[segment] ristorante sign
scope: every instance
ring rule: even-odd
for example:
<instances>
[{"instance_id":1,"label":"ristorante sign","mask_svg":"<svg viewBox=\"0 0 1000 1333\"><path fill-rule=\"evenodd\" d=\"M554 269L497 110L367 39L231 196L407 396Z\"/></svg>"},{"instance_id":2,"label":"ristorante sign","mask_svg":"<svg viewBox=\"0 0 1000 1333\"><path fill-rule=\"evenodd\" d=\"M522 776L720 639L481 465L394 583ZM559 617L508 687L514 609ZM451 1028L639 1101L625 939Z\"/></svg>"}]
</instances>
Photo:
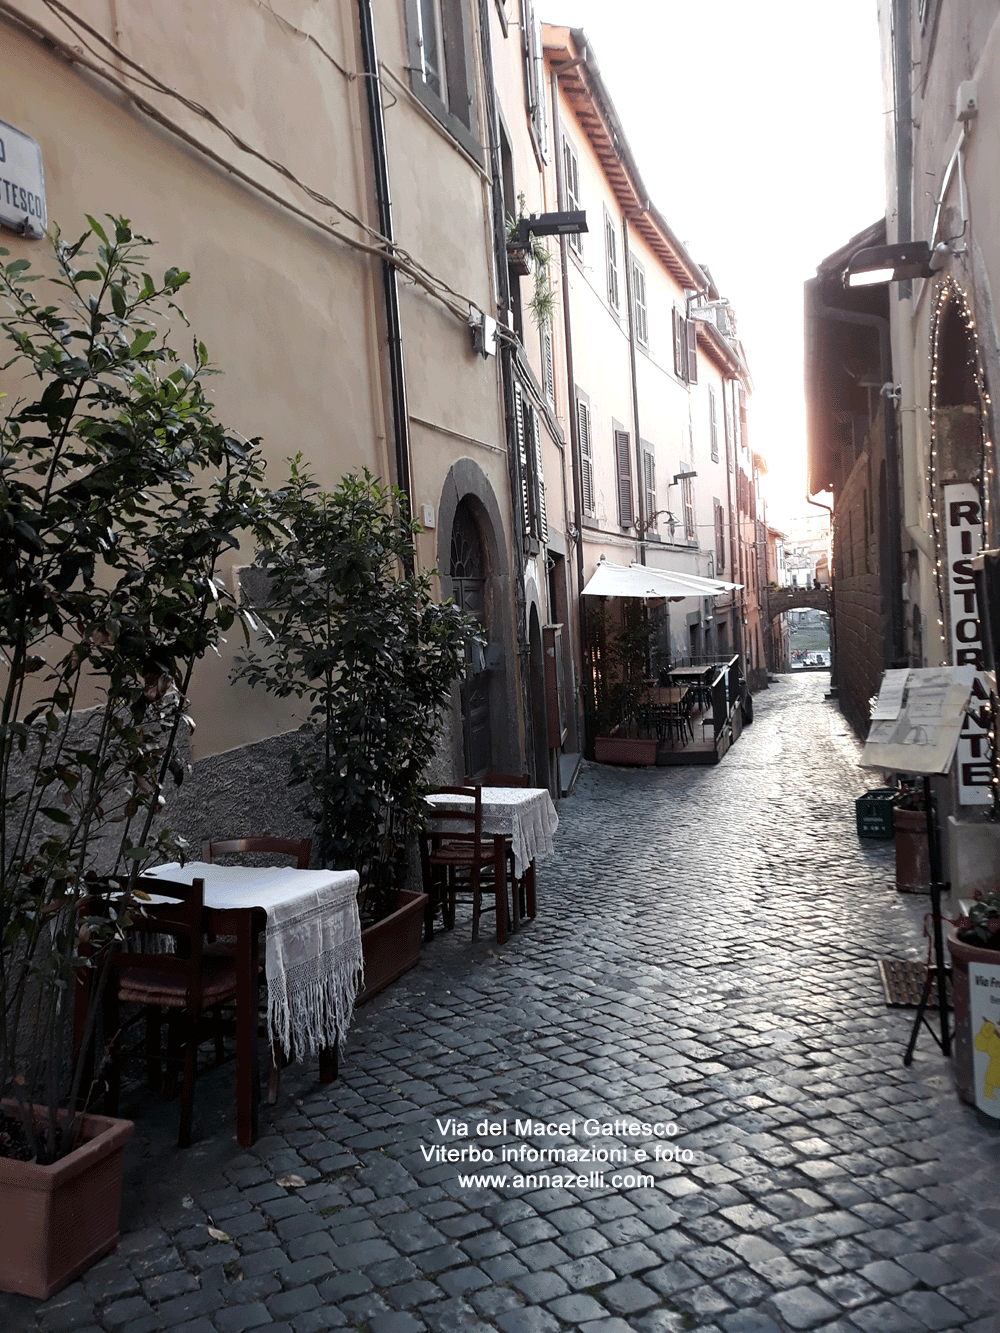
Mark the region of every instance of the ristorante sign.
<instances>
[{"instance_id":1,"label":"ristorante sign","mask_svg":"<svg viewBox=\"0 0 1000 1333\"><path fill-rule=\"evenodd\" d=\"M958 743L956 769L960 805L988 805L992 803L988 705L989 691L983 671L983 651L971 559L982 550L983 530L981 503L978 488L969 482L943 486L947 565L947 600L952 661L955 666L972 665L975 669L971 696Z\"/></svg>"}]
</instances>

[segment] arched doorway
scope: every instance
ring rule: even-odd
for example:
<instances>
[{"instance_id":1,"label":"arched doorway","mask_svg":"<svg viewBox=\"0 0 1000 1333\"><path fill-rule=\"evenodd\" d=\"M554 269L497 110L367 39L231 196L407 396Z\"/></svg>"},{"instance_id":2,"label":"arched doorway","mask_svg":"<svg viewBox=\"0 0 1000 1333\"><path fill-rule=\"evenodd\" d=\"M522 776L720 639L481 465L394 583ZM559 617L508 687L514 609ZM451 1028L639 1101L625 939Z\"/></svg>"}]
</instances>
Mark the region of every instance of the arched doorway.
<instances>
[{"instance_id":1,"label":"arched doorway","mask_svg":"<svg viewBox=\"0 0 1000 1333\"><path fill-rule=\"evenodd\" d=\"M454 603L476 617L483 631L484 641L490 642L486 588L487 568L482 539L470 506L463 500L457 507L452 527L450 569ZM489 677L481 650L476 649L471 662L471 673L462 683L460 689L465 773L471 779L491 767L491 743Z\"/></svg>"}]
</instances>

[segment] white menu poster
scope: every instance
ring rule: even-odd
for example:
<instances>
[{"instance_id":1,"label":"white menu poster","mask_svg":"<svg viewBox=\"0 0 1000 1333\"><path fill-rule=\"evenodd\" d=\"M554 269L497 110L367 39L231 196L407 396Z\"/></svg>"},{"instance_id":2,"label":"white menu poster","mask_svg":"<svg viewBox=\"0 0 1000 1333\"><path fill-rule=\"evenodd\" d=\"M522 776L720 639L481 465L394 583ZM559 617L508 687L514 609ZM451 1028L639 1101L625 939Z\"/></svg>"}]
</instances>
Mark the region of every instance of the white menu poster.
<instances>
[{"instance_id":1,"label":"white menu poster","mask_svg":"<svg viewBox=\"0 0 1000 1333\"><path fill-rule=\"evenodd\" d=\"M1000 962L993 964L970 962L968 966L970 1001L970 1016L973 1050L974 1087L976 1106L983 1113L995 1119L1000 1119Z\"/></svg>"}]
</instances>

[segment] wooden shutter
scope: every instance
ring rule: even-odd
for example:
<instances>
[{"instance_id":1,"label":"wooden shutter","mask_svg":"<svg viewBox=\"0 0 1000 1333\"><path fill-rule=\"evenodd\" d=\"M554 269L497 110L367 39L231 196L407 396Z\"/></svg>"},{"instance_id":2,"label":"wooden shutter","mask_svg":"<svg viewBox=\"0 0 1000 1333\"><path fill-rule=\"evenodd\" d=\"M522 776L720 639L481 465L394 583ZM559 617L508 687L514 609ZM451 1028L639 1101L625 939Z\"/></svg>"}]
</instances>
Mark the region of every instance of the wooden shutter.
<instances>
[{"instance_id":1,"label":"wooden shutter","mask_svg":"<svg viewBox=\"0 0 1000 1333\"><path fill-rule=\"evenodd\" d=\"M634 522L632 487L630 435L627 431L615 430L614 437L617 468L619 512L619 523L622 528L630 528Z\"/></svg>"},{"instance_id":2,"label":"wooden shutter","mask_svg":"<svg viewBox=\"0 0 1000 1333\"><path fill-rule=\"evenodd\" d=\"M581 459L581 485L582 501L584 512L590 515L594 514L594 497L593 462L590 409L587 403L578 398L577 405L578 429Z\"/></svg>"},{"instance_id":3,"label":"wooden shutter","mask_svg":"<svg viewBox=\"0 0 1000 1333\"><path fill-rule=\"evenodd\" d=\"M531 535L531 508L530 503L528 454L527 449L525 422L526 407L521 387L515 380L514 385L515 415L520 483L520 492L522 523L522 532L526 536Z\"/></svg>"},{"instance_id":4,"label":"wooden shutter","mask_svg":"<svg viewBox=\"0 0 1000 1333\"><path fill-rule=\"evenodd\" d=\"M546 400L551 406L555 406L554 375L554 365L551 322L547 320L540 328L541 354L543 387Z\"/></svg>"},{"instance_id":5,"label":"wooden shutter","mask_svg":"<svg viewBox=\"0 0 1000 1333\"><path fill-rule=\"evenodd\" d=\"M709 398L710 434L711 457L714 462L719 462L718 437L717 404L715 390L710 385L708 390Z\"/></svg>"},{"instance_id":6,"label":"wooden shutter","mask_svg":"<svg viewBox=\"0 0 1000 1333\"><path fill-rule=\"evenodd\" d=\"M687 352L687 373L686 377L689 383L694 384L698 382L697 361L697 322L693 320L684 320Z\"/></svg>"},{"instance_id":7,"label":"wooden shutter","mask_svg":"<svg viewBox=\"0 0 1000 1333\"><path fill-rule=\"evenodd\" d=\"M655 456L651 449L644 449L643 454L645 521L647 530L655 529L657 525L655 466Z\"/></svg>"},{"instance_id":8,"label":"wooden shutter","mask_svg":"<svg viewBox=\"0 0 1000 1333\"><path fill-rule=\"evenodd\" d=\"M605 229L607 272L607 288L609 305L615 310L619 310L619 286L617 252L617 240L614 225L609 215L605 213Z\"/></svg>"},{"instance_id":9,"label":"wooden shutter","mask_svg":"<svg viewBox=\"0 0 1000 1333\"><path fill-rule=\"evenodd\" d=\"M678 378L686 380L686 359L687 355L684 328L684 321L677 308L673 307L672 314L674 354L674 371Z\"/></svg>"},{"instance_id":10,"label":"wooden shutter","mask_svg":"<svg viewBox=\"0 0 1000 1333\"><path fill-rule=\"evenodd\" d=\"M544 476L543 472L541 448L541 435L537 413L530 408L531 439L530 444L533 455L533 502L535 526L535 534L542 543L548 540L548 531Z\"/></svg>"},{"instance_id":11,"label":"wooden shutter","mask_svg":"<svg viewBox=\"0 0 1000 1333\"><path fill-rule=\"evenodd\" d=\"M648 328L646 298L646 288L644 272L637 262L633 261L632 266L632 281L635 339L644 347L648 345Z\"/></svg>"},{"instance_id":12,"label":"wooden shutter","mask_svg":"<svg viewBox=\"0 0 1000 1333\"><path fill-rule=\"evenodd\" d=\"M741 383L739 386L739 411L741 440L743 447L748 447L747 414L747 397L745 387Z\"/></svg>"}]
</instances>

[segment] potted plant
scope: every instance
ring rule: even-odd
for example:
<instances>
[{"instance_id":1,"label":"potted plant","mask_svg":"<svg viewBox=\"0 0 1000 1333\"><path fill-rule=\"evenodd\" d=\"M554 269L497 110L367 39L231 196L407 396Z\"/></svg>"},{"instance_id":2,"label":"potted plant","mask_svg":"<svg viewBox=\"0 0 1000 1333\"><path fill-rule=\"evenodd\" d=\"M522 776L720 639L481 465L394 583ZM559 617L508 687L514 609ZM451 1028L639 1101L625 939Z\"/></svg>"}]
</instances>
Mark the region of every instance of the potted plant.
<instances>
[{"instance_id":1,"label":"potted plant","mask_svg":"<svg viewBox=\"0 0 1000 1333\"><path fill-rule=\"evenodd\" d=\"M952 966L952 998L955 1026L955 1079L959 1097L995 1119L1000 1120L1000 1076L1000 1043L1000 1003L996 998L1000 993L1000 887L977 891L968 915L955 919L947 940ZM978 1078L976 1068L976 1051L983 1055Z\"/></svg>"},{"instance_id":2,"label":"potted plant","mask_svg":"<svg viewBox=\"0 0 1000 1333\"><path fill-rule=\"evenodd\" d=\"M479 635L476 621L450 602L435 602L429 572L416 573L414 539L420 527L409 519L403 492L378 481L368 472L344 477L334 493L323 492L296 457L290 461L290 479L277 498L284 533L261 548L258 561L267 574L267 596L259 612L272 641L248 652L239 667L240 676L280 698L303 700L308 706L299 748L292 753L290 782L304 791L299 808L315 826L314 842L323 865L359 871L366 999L417 961L426 894L406 890L412 844L422 818L425 774L440 737L442 712L465 665L467 646Z\"/></svg>"},{"instance_id":3,"label":"potted plant","mask_svg":"<svg viewBox=\"0 0 1000 1333\"><path fill-rule=\"evenodd\" d=\"M601 603L589 612L588 641L590 645L593 670L593 691L591 697L591 721L594 737L594 759L599 762L635 766L650 766L656 764L657 738L642 734L642 703L648 689L649 651L650 638L657 630L658 612L650 613L645 604L637 599L623 599L614 604L615 611Z\"/></svg>"},{"instance_id":4,"label":"potted plant","mask_svg":"<svg viewBox=\"0 0 1000 1333\"><path fill-rule=\"evenodd\" d=\"M90 218L90 231L71 244L54 231L54 272L42 278L24 258L0 265L0 293L8 309L0 324L13 348L11 384L36 388L5 406L0 426L0 990L4 1015L0 1030L0 1288L45 1298L116 1244L122 1149L132 1124L85 1114L97 1081L85 1053L95 1022L103 976L96 976L78 1060L72 1058L73 987L87 961L78 948L86 935L91 959L108 959L107 945L130 923L128 891L116 916L81 919L78 908L87 873L119 874L129 886L150 857L176 855L177 843L156 821L166 780L184 772L174 752L193 666L236 616L215 573L219 551L259 521L261 469L254 448L216 424L202 385L209 370L206 349L195 341L191 365L181 363L161 332L189 275L171 267L158 283L147 273L149 242L133 233L127 219L113 217L107 230Z\"/></svg>"},{"instance_id":5,"label":"potted plant","mask_svg":"<svg viewBox=\"0 0 1000 1333\"><path fill-rule=\"evenodd\" d=\"M527 304L532 320L536 327L540 327L551 319L555 306L555 295L550 283L549 271L550 253L540 238L528 231L522 238L521 224L525 219L525 196L522 191L518 196L518 220L508 216L506 230L506 248L508 267L518 277L534 276L532 295Z\"/></svg>"}]
</instances>

